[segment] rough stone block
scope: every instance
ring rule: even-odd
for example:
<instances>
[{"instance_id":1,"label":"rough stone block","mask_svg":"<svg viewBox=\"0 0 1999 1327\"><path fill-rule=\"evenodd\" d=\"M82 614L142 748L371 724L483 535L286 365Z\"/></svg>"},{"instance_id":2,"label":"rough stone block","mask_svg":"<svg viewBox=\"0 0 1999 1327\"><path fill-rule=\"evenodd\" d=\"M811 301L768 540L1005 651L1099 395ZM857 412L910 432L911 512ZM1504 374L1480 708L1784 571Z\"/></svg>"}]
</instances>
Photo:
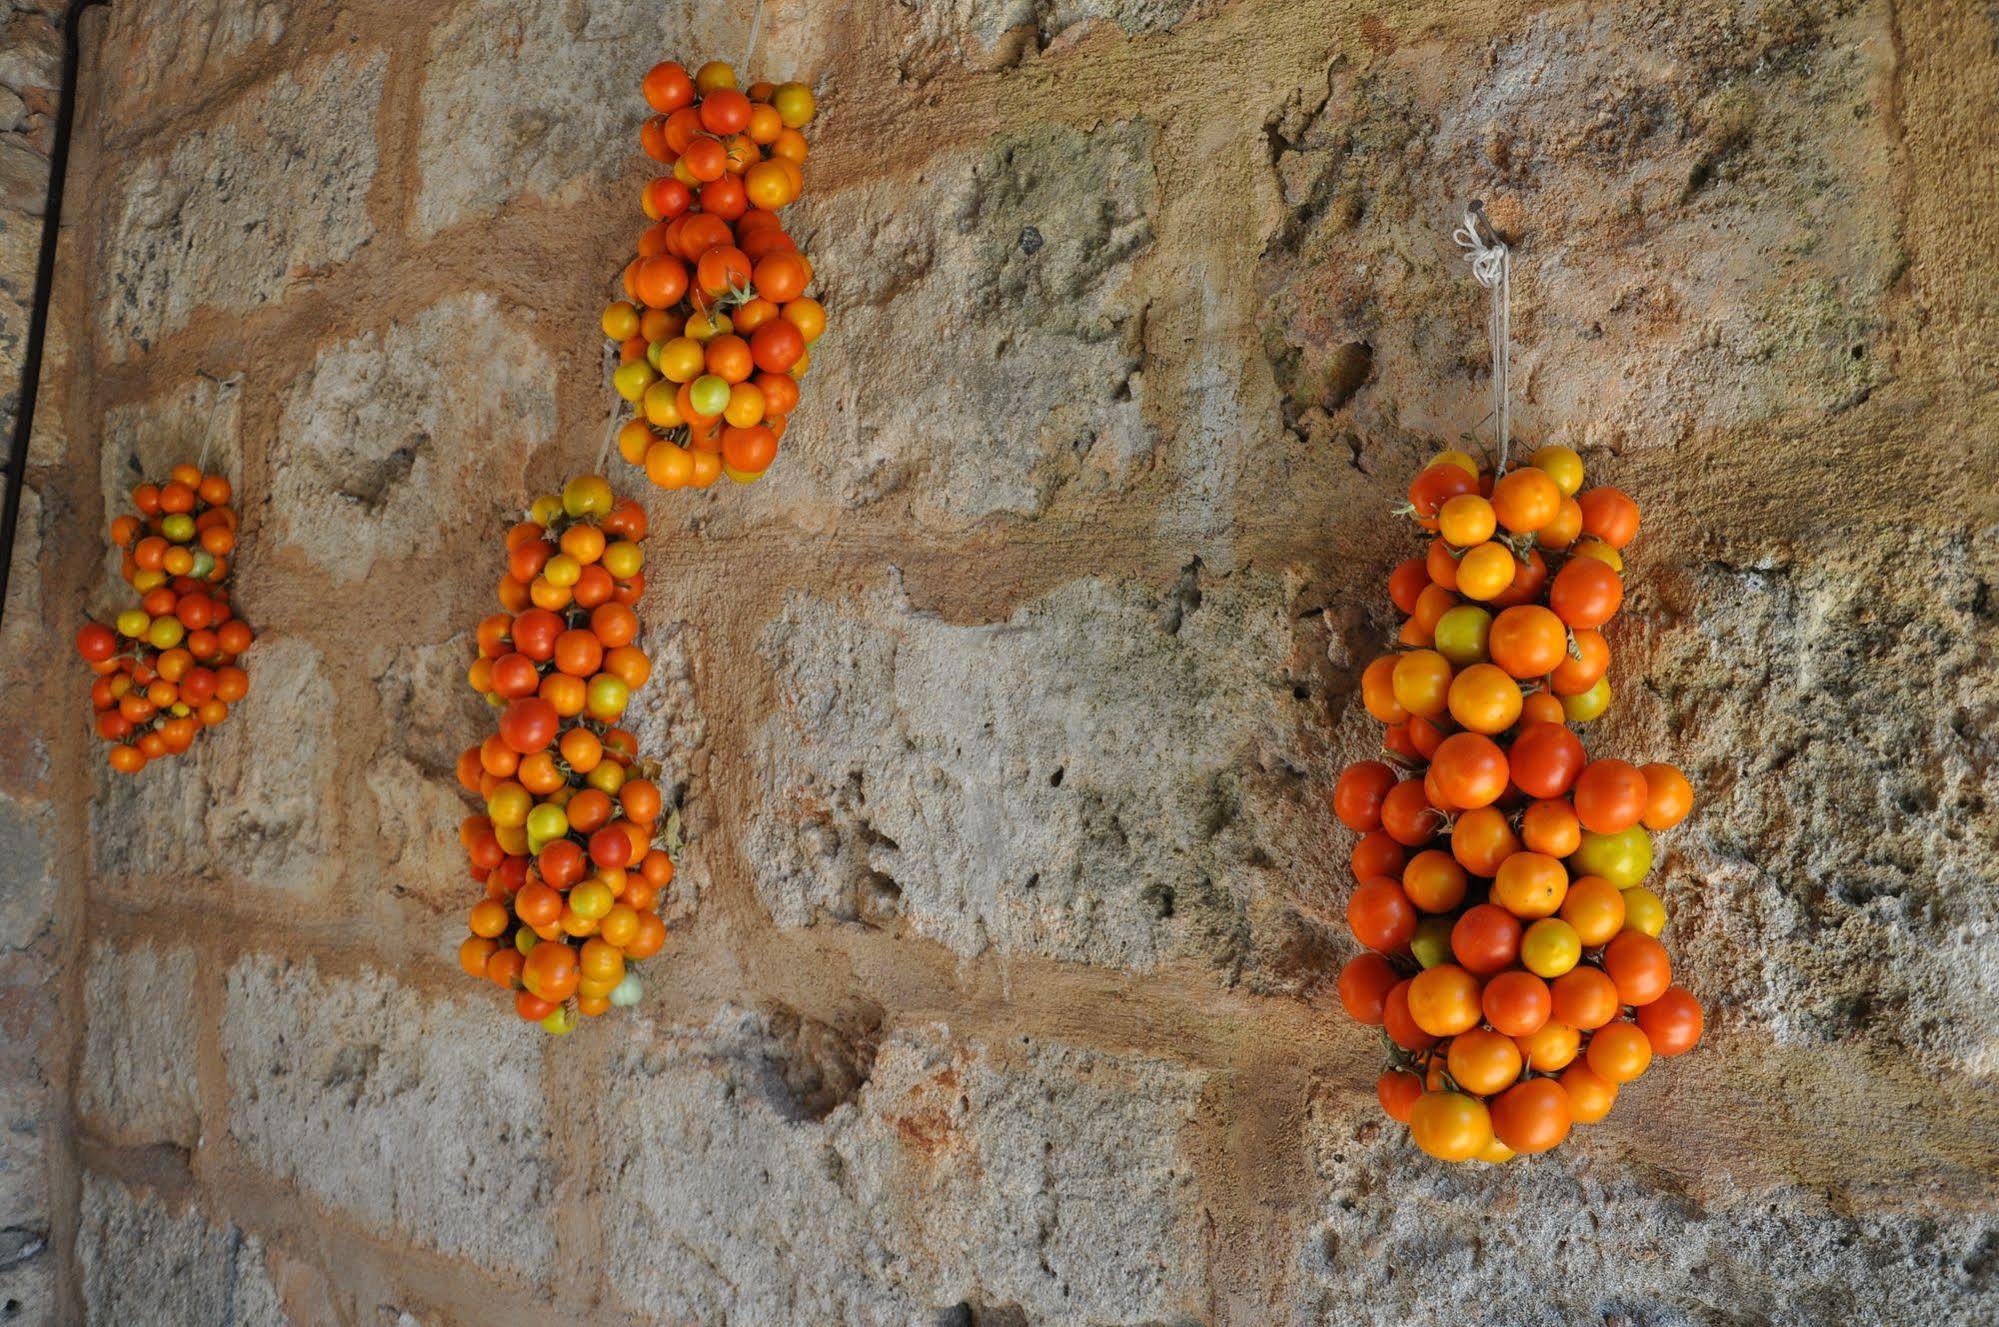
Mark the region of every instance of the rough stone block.
<instances>
[{"instance_id":1,"label":"rough stone block","mask_svg":"<svg viewBox=\"0 0 1999 1327\"><path fill-rule=\"evenodd\" d=\"M199 463L208 470L239 478L241 441L241 379L237 375L224 378L202 375L142 400L105 411L99 458L101 489L106 511L112 517L132 510L131 491L141 483L162 481L176 463Z\"/></svg>"},{"instance_id":2,"label":"rough stone block","mask_svg":"<svg viewBox=\"0 0 1999 1327\"><path fill-rule=\"evenodd\" d=\"M322 888L338 875L339 864L329 852L334 819L328 801L336 796L335 699L319 650L300 637L264 637L243 657L251 689L222 726L201 734L188 753L153 765L134 778L98 766L98 794L91 803L93 849L100 878L113 886L142 879L241 878L257 888L298 894Z\"/></svg>"},{"instance_id":3,"label":"rough stone block","mask_svg":"<svg viewBox=\"0 0 1999 1327\"><path fill-rule=\"evenodd\" d=\"M1707 429L1756 427L1856 405L1892 373L1883 346L1891 292L1905 265L1894 210L1878 203L1893 193L1899 136L1891 88L1898 62L1890 6L1877 0L1843 9L1770 9L1669 25L1648 5L1552 9L1497 39L1410 40L1367 61L1336 64L1269 119L1283 220L1266 249L1272 358L1293 414L1348 404L1363 433L1399 427L1452 439L1487 415L1485 293L1447 253L1467 181L1476 179L1496 225L1532 243L1513 289L1515 419L1527 435L1659 447ZM1360 355L1381 389L1362 389L1353 372ZM1300 426L1321 443L1326 429Z\"/></svg>"},{"instance_id":4,"label":"rough stone block","mask_svg":"<svg viewBox=\"0 0 1999 1327\"><path fill-rule=\"evenodd\" d=\"M115 174L98 286L97 333L115 358L128 358L182 327L203 307L241 314L268 305L319 273L352 257L374 234L365 203L378 163L376 121L387 57L354 50L279 76L236 101L220 124L178 135L171 150L124 164Z\"/></svg>"},{"instance_id":5,"label":"rough stone block","mask_svg":"<svg viewBox=\"0 0 1999 1327\"><path fill-rule=\"evenodd\" d=\"M212 1223L192 1204L178 1210L157 1196L87 1172L84 1177L78 1260L82 1267L87 1322L94 1327L126 1327L138 1324L233 1324L237 1327L288 1327L266 1272L263 1243L225 1222Z\"/></svg>"},{"instance_id":6,"label":"rough stone block","mask_svg":"<svg viewBox=\"0 0 1999 1327\"><path fill-rule=\"evenodd\" d=\"M496 1219L496 1214L547 1212L556 1182L545 1109L541 1033L489 998L427 999L372 969L350 976L322 975L314 965L246 955L229 971L222 1036L228 1067L231 1135L253 1163L378 1232L538 1281L548 1274L555 1248L552 1223Z\"/></svg>"},{"instance_id":7,"label":"rough stone block","mask_svg":"<svg viewBox=\"0 0 1999 1327\"><path fill-rule=\"evenodd\" d=\"M145 941L124 950L100 941L90 949L85 988L86 1030L79 1106L90 1131L109 1143L134 1146L165 1142L192 1149L201 1133L196 1061L195 954L184 947L157 948Z\"/></svg>"},{"instance_id":8,"label":"rough stone block","mask_svg":"<svg viewBox=\"0 0 1999 1327\"><path fill-rule=\"evenodd\" d=\"M988 148L939 156L917 173L805 198L787 214L787 224L814 260L819 288L832 313L777 466L715 519L798 519L894 501L926 525L956 529L996 516L1037 517L1065 493L1084 499L1130 486L1148 469L1157 434L1145 417L1143 261L1151 249L1158 196L1151 125L1132 119L1087 132L1055 127L1022 132ZM883 390L882 363L922 364L922 373L896 374L894 390ZM923 209L907 206L913 190L927 200Z\"/></svg>"},{"instance_id":9,"label":"rough stone block","mask_svg":"<svg viewBox=\"0 0 1999 1327\"><path fill-rule=\"evenodd\" d=\"M1213 0L949 0L915 7L897 63L903 75L932 75L950 67L985 71L1014 66L1059 44L1078 39L1101 24L1131 35L1146 35L1170 30L1188 18L1219 7Z\"/></svg>"},{"instance_id":10,"label":"rough stone block","mask_svg":"<svg viewBox=\"0 0 1999 1327\"><path fill-rule=\"evenodd\" d=\"M1158 1061L1116 1057L1052 1043L990 1045L956 1038L939 1025L895 1031L876 1049L847 1038L803 1035L797 1019L729 1011L704 1030L659 1031L624 1056L615 1075L611 1116L628 1122L603 1155L610 1277L644 1310L679 1320L878 1324L958 1320L943 1315L978 1304L1015 1307L1031 1320L1134 1324L1186 1317L1203 1301L1206 1275L1190 1169L1180 1144L1199 1092L1200 1076Z\"/></svg>"},{"instance_id":11,"label":"rough stone block","mask_svg":"<svg viewBox=\"0 0 1999 1327\"><path fill-rule=\"evenodd\" d=\"M529 199L561 205L637 195L613 189L620 181L635 190L641 176L620 164L643 162L636 135L649 111L639 93L639 82L651 59L678 58L691 70L712 57L737 61L756 9L753 0L588 0L559 0L525 9L506 0L479 0L460 7L434 31L426 64L416 226L423 235L498 213L516 200ZM793 10L764 22L753 63L756 77L788 78L815 72L848 16L835 8L809 13Z\"/></svg>"},{"instance_id":12,"label":"rough stone block","mask_svg":"<svg viewBox=\"0 0 1999 1327\"><path fill-rule=\"evenodd\" d=\"M552 360L533 338L526 311L504 306L489 293L456 294L386 328L322 348L312 369L288 394L281 426L272 443L272 530L277 542L301 551L320 569L340 582L363 579L380 564L403 564L451 548L463 550L467 566L475 548L498 577L489 532L518 504L527 454L553 439L556 415Z\"/></svg>"},{"instance_id":13,"label":"rough stone block","mask_svg":"<svg viewBox=\"0 0 1999 1327\"><path fill-rule=\"evenodd\" d=\"M1991 736L1999 719L1999 630L1987 600L1999 575L1999 529L1970 534L1903 532L1879 539L1660 569L1638 579L1637 617L1612 646L1643 651L1644 687L1630 686L1617 734L1628 750L1681 762L1701 793L1693 818L1661 839L1674 961L1730 1002L1724 1014L1790 1048L1860 1044L1879 1054L1920 1057L1934 1069L1988 1075L1999 1069L1999 936L1991 924L1991 845L1999 839L1999 780Z\"/></svg>"},{"instance_id":14,"label":"rough stone block","mask_svg":"<svg viewBox=\"0 0 1999 1327\"><path fill-rule=\"evenodd\" d=\"M53 810L46 802L18 799L0 793L0 948L24 948L37 942L52 919L57 884L51 846L55 831Z\"/></svg>"},{"instance_id":15,"label":"rough stone block","mask_svg":"<svg viewBox=\"0 0 1999 1327\"><path fill-rule=\"evenodd\" d=\"M117 70L117 77L107 81L105 113L114 119L127 123L198 95L229 79L251 60L275 45L284 33L287 6L275 0L164 0L141 11L113 6L108 9L96 58L98 68Z\"/></svg>"},{"instance_id":16,"label":"rough stone block","mask_svg":"<svg viewBox=\"0 0 1999 1327\"><path fill-rule=\"evenodd\" d=\"M1312 893L1312 870L1329 882L1325 825L1308 790L1303 653L1291 581L1261 573L1211 577L1195 567L1166 589L1093 578L1066 583L994 624L958 625L912 608L895 582L853 601L794 596L760 645L777 676L778 708L760 731L754 760L765 795L746 836L760 897L781 926L830 921L906 925L966 956L992 950L1146 970L1175 955L1196 956L1260 986L1280 986L1304 974L1316 927L1292 910Z\"/></svg>"},{"instance_id":17,"label":"rough stone block","mask_svg":"<svg viewBox=\"0 0 1999 1327\"><path fill-rule=\"evenodd\" d=\"M1805 1186L1750 1187L1729 1179L1725 1165L1692 1187L1672 1181L1607 1139L1598 1145L1590 1125L1546 1157L1498 1166L1440 1166L1416 1154L1404 1130L1377 1118L1359 1128L1315 1119L1315 1167L1324 1195L1295 1255L1298 1297L1291 1321L1400 1327L1491 1320L1495 1303L1505 1304L1504 1321L1528 1327L1570 1327L1575 1323L1672 1324L1751 1322L1796 1327L1842 1322L1925 1327L1989 1320L1999 1309L1988 1220L1907 1194L1875 1211ZM1354 1097L1351 1110L1377 1116L1375 1102Z\"/></svg>"}]
</instances>

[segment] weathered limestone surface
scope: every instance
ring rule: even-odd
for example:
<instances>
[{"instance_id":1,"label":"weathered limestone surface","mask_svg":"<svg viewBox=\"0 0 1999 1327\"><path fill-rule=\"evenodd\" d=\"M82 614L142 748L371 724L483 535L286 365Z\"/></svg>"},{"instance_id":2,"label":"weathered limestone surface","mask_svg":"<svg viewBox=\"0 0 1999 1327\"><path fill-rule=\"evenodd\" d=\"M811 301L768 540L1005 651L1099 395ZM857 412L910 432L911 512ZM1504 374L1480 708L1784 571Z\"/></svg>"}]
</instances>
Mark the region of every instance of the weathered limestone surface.
<instances>
[{"instance_id":1,"label":"weathered limestone surface","mask_svg":"<svg viewBox=\"0 0 1999 1327\"><path fill-rule=\"evenodd\" d=\"M1295 586L1275 576L1207 577L1196 564L1165 589L1088 578L1064 585L993 625L958 625L913 608L895 580L847 602L796 596L761 638L779 681L779 708L761 728L758 781L773 792L748 837L760 897L781 926L824 920L908 928L964 954L1040 955L1143 971L1183 954L1268 986L1304 976L1282 966L1304 923L1291 905L1289 864L1311 849L1293 800L1307 768L1299 725L1308 708L1294 692L1307 670L1295 634Z\"/></svg>"},{"instance_id":2,"label":"weathered limestone surface","mask_svg":"<svg viewBox=\"0 0 1999 1327\"><path fill-rule=\"evenodd\" d=\"M102 944L90 955L85 988L87 1028L79 1112L95 1132L108 1141L139 1145L167 1143L190 1149L197 1143L201 1129L196 1072L195 954L188 949L160 949L144 944L125 950Z\"/></svg>"},{"instance_id":3,"label":"weathered limestone surface","mask_svg":"<svg viewBox=\"0 0 1999 1327\"><path fill-rule=\"evenodd\" d=\"M96 865L111 890L133 894L149 892L139 882L145 878L202 876L243 882L254 890L301 896L323 888L338 876L338 862L328 854L334 826L329 801L335 796L334 695L317 647L299 638L267 638L256 642L242 660L252 688L224 726L204 735L185 757L163 764L152 780L127 779L101 766L95 774L100 792L92 801Z\"/></svg>"},{"instance_id":4,"label":"weathered limestone surface","mask_svg":"<svg viewBox=\"0 0 1999 1327\"><path fill-rule=\"evenodd\" d=\"M102 57L120 72L107 91L106 113L121 123L154 118L208 94L276 44L285 33L287 5L276 0L165 0L142 7L110 7L101 42Z\"/></svg>"},{"instance_id":5,"label":"weathered limestone surface","mask_svg":"<svg viewBox=\"0 0 1999 1327\"><path fill-rule=\"evenodd\" d=\"M470 550L468 514L491 518L521 505L501 492L516 492L526 454L550 440L555 422L552 366L515 310L487 292L466 292L320 351L311 368L289 391L272 452L276 472L271 496L276 540L305 554L318 573L338 581L363 580L379 565L414 562L445 546Z\"/></svg>"},{"instance_id":6,"label":"weathered limestone surface","mask_svg":"<svg viewBox=\"0 0 1999 1327\"><path fill-rule=\"evenodd\" d=\"M1040 517L1063 495L1085 503L1128 489L1149 471L1158 430L1146 413L1144 360L1147 290L1143 275L1159 203L1154 126L1134 117L1084 132L1059 127L1012 133L992 144L931 158L913 174L803 199L797 207L829 305L841 308L839 328L815 349L811 388L816 425L793 446L787 433L787 464L744 495L743 514L718 512L719 529L741 519L831 520L831 511L886 506L928 527L963 528L994 517ZM884 355L909 366L884 383Z\"/></svg>"},{"instance_id":7,"label":"weathered limestone surface","mask_svg":"<svg viewBox=\"0 0 1999 1327\"><path fill-rule=\"evenodd\" d=\"M554 1239L547 1222L494 1220L494 1213L544 1211L558 1180L547 1154L550 1139L541 1071L541 1034L490 1001L428 999L372 969L347 978L323 974L312 965L248 955L229 970L222 1033L230 1099L228 1126L233 1139L258 1165L329 1207L350 1214L372 1230L532 1279L546 1276Z\"/></svg>"},{"instance_id":8,"label":"weathered limestone surface","mask_svg":"<svg viewBox=\"0 0 1999 1327\"><path fill-rule=\"evenodd\" d=\"M525 200L557 206L597 203L621 180L634 192L640 181L623 168L629 156L606 145L631 143L648 111L634 91L649 63L671 52L728 52L735 59L756 6L749 0L714 3L703 0L557 0L525 9L506 0L476 0L448 11L431 36L424 82L415 223L421 234L494 216ZM760 62L786 77L815 67L842 16L836 9L812 13L798 7L765 26Z\"/></svg>"},{"instance_id":9,"label":"weathered limestone surface","mask_svg":"<svg viewBox=\"0 0 1999 1327\"><path fill-rule=\"evenodd\" d=\"M79 1256L86 1269L84 1281L86 1320L92 1327L144 1323L228 1323L243 1327L288 1327L266 1270L260 1241L227 1223L213 1223L192 1205L169 1203L156 1194L92 1175L84 1178Z\"/></svg>"},{"instance_id":10,"label":"weathered limestone surface","mask_svg":"<svg viewBox=\"0 0 1999 1327\"><path fill-rule=\"evenodd\" d=\"M271 303L349 259L374 236L365 202L379 162L375 120L387 62L381 54L357 50L284 73L234 102L215 126L175 137L171 149L126 165L107 221L95 317L100 339L111 356L122 358L146 350L205 308L238 315Z\"/></svg>"},{"instance_id":11,"label":"weathered limestone surface","mask_svg":"<svg viewBox=\"0 0 1999 1327\"><path fill-rule=\"evenodd\" d=\"M605 1183L615 1196L608 1236L612 1281L665 1320L898 1323L991 1309L1032 1319L1140 1324L1178 1317L1200 1302L1207 1281L1183 1135L1192 1118L1202 1077L1169 1064L1017 1038L1009 1047L959 1039L937 1024L894 1030L875 1044L800 1035L797 1021L726 1010L706 1029L661 1029L620 1060L616 1114L637 1124L604 1158ZM857 1059L866 1087L841 1092Z\"/></svg>"},{"instance_id":12,"label":"weathered limestone surface","mask_svg":"<svg viewBox=\"0 0 1999 1327\"><path fill-rule=\"evenodd\" d=\"M1998 1002L1999 584L1999 179L1985 165L1999 100L1994 18L1978 6L1858 0L1616 0L1525 8L1426 0L1387 9L1291 0L327 1L173 0L95 14L84 28L94 97L73 160L60 289L0 658L0 1319L407 1327L848 1323L906 1327L1357 1327L1478 1321L1672 1327L1849 1320L1934 1327L1999 1319ZM1484 303L1448 233L1473 197L1513 243L1516 437L1567 442L1645 505L1595 750L1686 767L1701 803L1660 845L1675 972L1707 1002L1709 1035L1550 1158L1451 1172L1422 1161L1371 1098L1379 1039L1336 1013L1350 842L1324 805L1335 771L1378 741L1356 684L1394 629L1381 578L1417 545L1392 511L1438 441L1489 435ZM757 23L750 77L810 78L820 97L803 199L786 214L832 313L775 467L757 486L643 496L653 524L640 611L654 674L628 716L687 837L642 1003L549 1041L451 961L469 902L453 763L492 721L463 678L509 520L598 455L613 413L595 320L639 223L638 79L655 58L738 59ZM100 533L135 478L200 454L239 486L251 696L185 757L118 780L89 736L68 636L116 596ZM56 72L55 0L16 0L0 18L0 416L14 402Z\"/></svg>"}]
</instances>

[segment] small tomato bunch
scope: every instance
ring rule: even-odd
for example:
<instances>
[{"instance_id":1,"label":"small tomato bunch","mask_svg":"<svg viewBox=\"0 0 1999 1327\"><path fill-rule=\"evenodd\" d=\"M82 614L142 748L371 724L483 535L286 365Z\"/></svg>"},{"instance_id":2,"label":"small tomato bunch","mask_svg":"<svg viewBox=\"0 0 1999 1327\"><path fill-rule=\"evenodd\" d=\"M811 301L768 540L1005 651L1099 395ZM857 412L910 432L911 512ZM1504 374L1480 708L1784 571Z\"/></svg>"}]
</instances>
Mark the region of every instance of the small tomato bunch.
<instances>
[{"instance_id":1,"label":"small tomato bunch","mask_svg":"<svg viewBox=\"0 0 1999 1327\"><path fill-rule=\"evenodd\" d=\"M108 759L114 771L136 774L154 760L186 753L201 730L221 724L248 689L248 676L236 661L255 639L251 629L232 612L228 584L238 525L229 480L188 463L173 467L165 484L142 483L131 494L139 514L122 514L111 523L111 540L123 552L121 575L141 596L138 604L119 613L111 626L89 621L76 633L76 649L97 676L91 690L96 730L111 746Z\"/></svg>"},{"instance_id":2,"label":"small tomato bunch","mask_svg":"<svg viewBox=\"0 0 1999 1327\"><path fill-rule=\"evenodd\" d=\"M1394 568L1387 588L1405 619L1397 652L1373 660L1361 676L1364 706L1386 729L1383 757L1349 764L1336 783L1332 809L1357 834L1347 921L1366 951L1347 963L1338 980L1339 999L1353 1019L1382 1027L1394 1061L1376 1084L1380 1103L1426 1153L1447 1161L1501 1161L1558 1146L1576 1125L1605 1118L1621 1086L1643 1075L1653 1059L1691 1050L1704 1028L1700 1003L1677 984L1659 936L1667 919L1662 901L1642 883L1653 865L1653 833L1678 825L1692 810L1693 789L1676 767L1591 757L1573 727L1598 718L1610 704L1609 649L1601 630L1622 605L1623 552L1639 528L1638 505L1616 488L1583 489L1583 461L1569 447L1544 446L1526 466L1495 476L1462 451L1445 451L1411 482L1407 512L1432 536L1425 553Z\"/></svg>"},{"instance_id":3,"label":"small tomato bunch","mask_svg":"<svg viewBox=\"0 0 1999 1327\"><path fill-rule=\"evenodd\" d=\"M558 1036L573 1030L577 1018L637 1003L643 988L629 964L660 952L667 934L657 907L673 876L672 858L657 842L663 800L631 732L619 726L632 692L645 684L651 671L633 606L644 589L645 512L633 499L617 499L603 477L584 476L539 499L507 536L507 568L498 585L502 611L481 621L468 681L499 713L497 732L460 754L458 781L484 805L460 825L472 877L485 886L485 897L472 907L458 955L461 968L514 994L516 1013Z\"/></svg>"},{"instance_id":4,"label":"small tomato bunch","mask_svg":"<svg viewBox=\"0 0 1999 1327\"><path fill-rule=\"evenodd\" d=\"M773 461L827 317L819 301L807 295L814 269L775 214L801 194L808 143L801 131L817 113L812 91L806 85L759 83L739 92L734 69L719 61L706 64L691 78L679 63L663 62L647 73L642 91L656 114L641 129L644 152L673 171L646 184L641 200L649 225L622 277L626 299L610 304L601 315L602 330L619 348L613 388L640 412L617 433L618 452L660 488L707 487L724 475L743 484L756 480Z\"/></svg>"}]
</instances>

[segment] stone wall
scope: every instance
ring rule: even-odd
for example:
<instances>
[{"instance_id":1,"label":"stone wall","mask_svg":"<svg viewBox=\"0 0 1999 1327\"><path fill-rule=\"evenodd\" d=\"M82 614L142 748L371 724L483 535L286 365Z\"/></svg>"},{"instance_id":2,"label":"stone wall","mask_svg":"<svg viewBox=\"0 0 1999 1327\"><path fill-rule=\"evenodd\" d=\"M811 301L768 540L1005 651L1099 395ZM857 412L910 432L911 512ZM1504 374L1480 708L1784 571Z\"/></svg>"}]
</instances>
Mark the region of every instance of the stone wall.
<instances>
[{"instance_id":1,"label":"stone wall","mask_svg":"<svg viewBox=\"0 0 1999 1327\"><path fill-rule=\"evenodd\" d=\"M643 615L660 668L638 703L686 818L674 937L642 1006L551 1043L452 964L466 902L451 759L483 726L461 678L509 512L599 456L610 406L595 317L638 225L637 78L661 54L740 56L755 5L694 0L119 0L91 16L52 349L0 659L0 993L7 1127L0 1131L0 1321L463 1327L487 1321L774 1324L1956 1323L1999 1315L1999 889L1999 605L1999 176L1990 167L1999 19L1950 0L1353 6L1292 0L765 0L756 71L815 80L823 109L798 220L833 316L780 462L758 486L645 498L656 522ZM1334 773L1371 743L1357 675L1390 628L1382 576L1411 544L1390 512L1414 465L1485 412L1483 304L1448 236L1474 195L1518 242L1516 418L1525 437L1566 441L1645 504L1606 749L1685 765L1704 799L1663 860L1677 964L1711 1011L1703 1048L1627 1089L1615 1115L1533 1163L1441 1171L1378 1117L1376 1039L1337 1014L1348 840L1325 806ZM203 453L235 476L246 520L239 602L259 630L248 703L188 757L123 781L103 769L67 636L110 597L100 532L134 472ZM54 74L53 3L14 3L0 50L0 341L14 373Z\"/></svg>"}]
</instances>

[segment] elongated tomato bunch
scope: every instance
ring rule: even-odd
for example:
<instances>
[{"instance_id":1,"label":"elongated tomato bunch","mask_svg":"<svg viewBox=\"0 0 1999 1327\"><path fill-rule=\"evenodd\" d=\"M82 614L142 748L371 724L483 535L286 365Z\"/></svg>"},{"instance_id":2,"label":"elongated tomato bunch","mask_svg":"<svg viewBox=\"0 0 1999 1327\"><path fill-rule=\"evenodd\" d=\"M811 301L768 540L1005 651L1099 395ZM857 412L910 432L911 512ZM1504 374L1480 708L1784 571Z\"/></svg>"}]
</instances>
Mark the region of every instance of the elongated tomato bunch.
<instances>
[{"instance_id":1,"label":"elongated tomato bunch","mask_svg":"<svg viewBox=\"0 0 1999 1327\"><path fill-rule=\"evenodd\" d=\"M1348 923L1365 950L1342 969L1338 994L1352 1018L1383 1027L1394 1061L1376 1084L1382 1106L1428 1154L1444 1159L1500 1161L1557 1146L1576 1124L1604 1119L1621 1087L1644 1073L1654 1057L1685 1053L1702 1033L1702 1007L1678 984L1659 936L1667 918L1661 900L1642 884L1653 864L1653 833L1676 826L1692 809L1692 787L1675 767L1590 757L1574 728L1599 716L1611 702L1604 626L1621 607L1623 554L1640 524L1637 504L1612 487L1582 491L1583 463L1572 449L1551 445L1497 479L1460 451L1442 453L1409 487L1410 511L1431 542L1389 576L1389 594L1406 618L1398 651L1372 661L1361 678L1365 706L1387 729L1382 757L1345 768L1333 796L1337 817L1358 833Z\"/></svg>"},{"instance_id":2,"label":"elongated tomato bunch","mask_svg":"<svg viewBox=\"0 0 1999 1327\"><path fill-rule=\"evenodd\" d=\"M620 454L661 488L707 487L723 474L740 483L756 480L775 458L815 343L825 328L824 306L806 294L814 271L775 214L802 192L807 143L801 131L815 116L814 96L806 85L760 83L740 92L731 66L711 61L692 78L677 63L664 62L647 73L642 91L656 114L641 130L644 151L673 170L645 186L641 202L650 221L622 278L627 298L604 309L601 328L619 347L613 386L640 411L616 436Z\"/></svg>"},{"instance_id":3,"label":"elongated tomato bunch","mask_svg":"<svg viewBox=\"0 0 1999 1327\"><path fill-rule=\"evenodd\" d=\"M619 726L632 691L644 685L652 665L637 643L641 627L632 607L642 591L646 514L634 500L616 498L602 477L584 476L533 503L527 520L510 529L499 597L503 611L482 621L468 680L500 712L496 733L460 755L457 777L485 806L460 826L472 873L486 894L472 909L458 958L465 971L513 993L517 1013L557 1035L571 1031L577 1018L636 1003L643 991L629 964L659 952L667 936L657 906L674 873L670 855L654 844L663 802L632 733Z\"/></svg>"},{"instance_id":4,"label":"elongated tomato bunch","mask_svg":"<svg viewBox=\"0 0 1999 1327\"><path fill-rule=\"evenodd\" d=\"M76 633L76 648L97 676L91 692L98 734L110 743L110 767L124 773L137 773L153 760L186 752L202 729L220 724L248 691L248 678L236 659L254 640L249 626L233 615L228 586L238 525L229 480L184 463L173 468L165 484L141 483L131 495L139 514L121 514L111 524L111 541L123 551L121 575L141 596L138 604L119 613L111 626L89 621Z\"/></svg>"}]
</instances>

